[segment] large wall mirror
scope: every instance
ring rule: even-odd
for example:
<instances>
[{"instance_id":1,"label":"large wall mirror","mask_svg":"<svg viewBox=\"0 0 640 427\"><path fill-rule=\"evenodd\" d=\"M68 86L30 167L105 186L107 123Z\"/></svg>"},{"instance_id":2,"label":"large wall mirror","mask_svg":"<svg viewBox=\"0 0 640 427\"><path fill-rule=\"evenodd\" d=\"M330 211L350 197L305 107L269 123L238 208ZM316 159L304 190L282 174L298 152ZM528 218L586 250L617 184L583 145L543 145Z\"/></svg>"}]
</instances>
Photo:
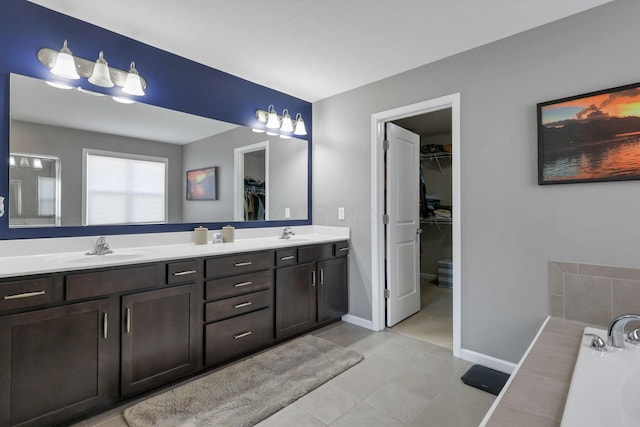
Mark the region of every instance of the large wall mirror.
<instances>
[{"instance_id":1,"label":"large wall mirror","mask_svg":"<svg viewBox=\"0 0 640 427\"><path fill-rule=\"evenodd\" d=\"M308 220L308 141L299 139L286 139L253 132L248 128L140 103L122 104L114 101L111 97L74 89L66 90L49 86L44 81L11 73L10 82L10 166L9 228L66 227L93 225L211 223L270 220ZM265 147L261 153L248 154L254 146ZM238 152L248 152L239 161Z\"/></svg>"}]
</instances>

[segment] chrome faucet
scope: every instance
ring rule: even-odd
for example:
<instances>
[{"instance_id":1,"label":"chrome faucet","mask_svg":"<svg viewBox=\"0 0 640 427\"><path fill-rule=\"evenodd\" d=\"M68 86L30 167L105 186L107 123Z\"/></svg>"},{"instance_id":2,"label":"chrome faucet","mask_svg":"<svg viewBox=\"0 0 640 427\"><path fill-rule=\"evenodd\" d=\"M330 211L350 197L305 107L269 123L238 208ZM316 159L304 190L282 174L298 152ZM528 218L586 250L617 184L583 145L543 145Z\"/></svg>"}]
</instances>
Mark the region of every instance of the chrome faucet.
<instances>
[{"instance_id":1,"label":"chrome faucet","mask_svg":"<svg viewBox=\"0 0 640 427\"><path fill-rule=\"evenodd\" d=\"M619 348L625 348L625 334L624 334L626 325L630 322L635 321L640 321L640 315L632 314L627 314L618 317L611 322L608 328L607 336L608 338L608 344L614 347Z\"/></svg>"},{"instance_id":2,"label":"chrome faucet","mask_svg":"<svg viewBox=\"0 0 640 427\"><path fill-rule=\"evenodd\" d=\"M96 242L94 250L87 252L86 255L103 255L111 253L113 253L113 250L112 250L107 242L105 237L99 237Z\"/></svg>"},{"instance_id":3,"label":"chrome faucet","mask_svg":"<svg viewBox=\"0 0 640 427\"><path fill-rule=\"evenodd\" d=\"M280 239L289 239L292 237L290 236L296 235L290 227L285 227L282 232L282 234L280 237Z\"/></svg>"}]
</instances>

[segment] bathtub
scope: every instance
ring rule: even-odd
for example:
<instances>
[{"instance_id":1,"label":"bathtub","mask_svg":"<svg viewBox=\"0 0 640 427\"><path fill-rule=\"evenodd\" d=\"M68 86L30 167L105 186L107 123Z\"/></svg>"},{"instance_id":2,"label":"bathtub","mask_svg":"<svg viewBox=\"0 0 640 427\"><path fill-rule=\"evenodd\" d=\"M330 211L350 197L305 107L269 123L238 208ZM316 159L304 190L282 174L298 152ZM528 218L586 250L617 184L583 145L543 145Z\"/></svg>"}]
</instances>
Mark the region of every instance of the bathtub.
<instances>
[{"instance_id":1,"label":"bathtub","mask_svg":"<svg viewBox=\"0 0 640 427\"><path fill-rule=\"evenodd\" d=\"M608 351L600 352L590 348L591 337L583 336L572 378L560 427L640 427L640 347L621 349L608 346ZM583 332L599 335L606 343L607 337L607 330L588 327Z\"/></svg>"}]
</instances>

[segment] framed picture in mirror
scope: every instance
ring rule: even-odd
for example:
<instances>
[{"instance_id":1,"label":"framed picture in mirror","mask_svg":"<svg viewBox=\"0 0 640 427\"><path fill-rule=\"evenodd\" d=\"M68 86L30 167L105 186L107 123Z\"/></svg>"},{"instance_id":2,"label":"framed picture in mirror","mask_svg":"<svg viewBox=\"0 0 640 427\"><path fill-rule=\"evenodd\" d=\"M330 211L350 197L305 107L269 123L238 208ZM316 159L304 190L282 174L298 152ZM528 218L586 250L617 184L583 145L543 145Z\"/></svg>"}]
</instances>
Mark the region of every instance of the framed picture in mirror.
<instances>
[{"instance_id":1,"label":"framed picture in mirror","mask_svg":"<svg viewBox=\"0 0 640 427\"><path fill-rule=\"evenodd\" d=\"M217 200L217 167L212 166L204 168L187 171L186 176L186 199L194 201L201 200Z\"/></svg>"}]
</instances>

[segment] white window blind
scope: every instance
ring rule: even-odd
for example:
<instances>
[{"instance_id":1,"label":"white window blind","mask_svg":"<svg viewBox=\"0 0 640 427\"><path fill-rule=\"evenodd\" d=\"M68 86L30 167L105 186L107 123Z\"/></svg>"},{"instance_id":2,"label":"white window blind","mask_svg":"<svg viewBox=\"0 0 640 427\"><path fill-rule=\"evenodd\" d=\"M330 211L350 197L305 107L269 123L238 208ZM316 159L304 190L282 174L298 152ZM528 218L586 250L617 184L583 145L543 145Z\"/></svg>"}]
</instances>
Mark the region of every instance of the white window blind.
<instances>
[{"instance_id":1,"label":"white window blind","mask_svg":"<svg viewBox=\"0 0 640 427\"><path fill-rule=\"evenodd\" d=\"M162 158L138 157L125 154L115 153L93 152L86 149L85 166L85 225L112 224L153 223L161 223L166 222L166 187L167 159Z\"/></svg>"},{"instance_id":2,"label":"white window blind","mask_svg":"<svg viewBox=\"0 0 640 427\"><path fill-rule=\"evenodd\" d=\"M38 216L54 216L55 214L56 179L51 177L37 176L38 206Z\"/></svg>"}]
</instances>

